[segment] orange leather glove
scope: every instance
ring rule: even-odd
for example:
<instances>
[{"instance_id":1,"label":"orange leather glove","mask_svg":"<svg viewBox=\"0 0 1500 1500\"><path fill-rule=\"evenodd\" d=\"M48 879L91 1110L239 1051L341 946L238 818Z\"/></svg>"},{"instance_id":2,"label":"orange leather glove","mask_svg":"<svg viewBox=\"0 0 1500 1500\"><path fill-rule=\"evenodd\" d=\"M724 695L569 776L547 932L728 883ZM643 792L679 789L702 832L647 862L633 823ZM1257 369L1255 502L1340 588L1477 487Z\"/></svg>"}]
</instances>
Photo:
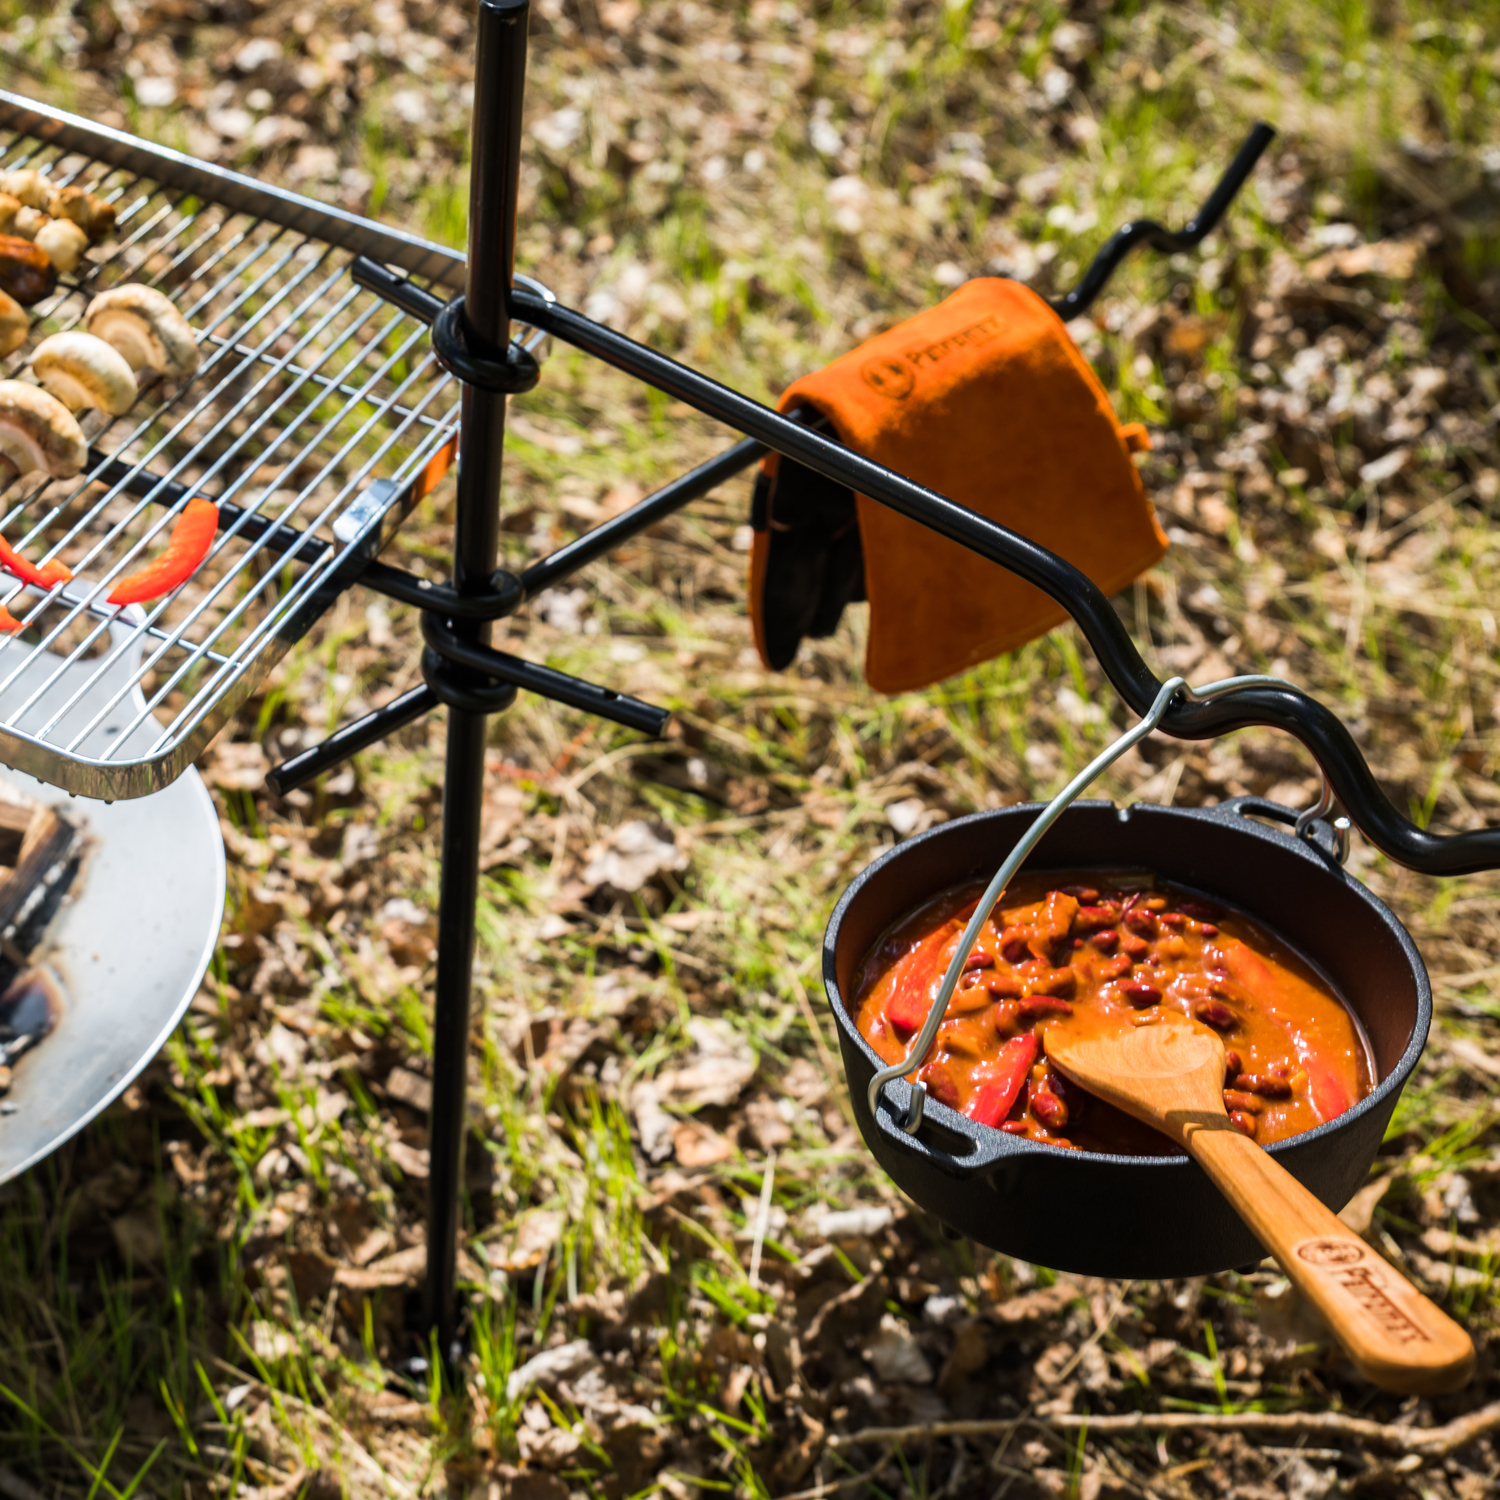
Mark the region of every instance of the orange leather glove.
<instances>
[{"instance_id":1,"label":"orange leather glove","mask_svg":"<svg viewBox=\"0 0 1500 1500\"><path fill-rule=\"evenodd\" d=\"M1072 562L1108 593L1116 592L1161 558L1168 546L1129 454L1150 445L1140 424L1122 428L1099 381L1050 307L1030 289L1008 279L971 280L937 306L908 320L787 388L779 410L811 405L826 416L844 445L1036 541ZM973 552L774 453L763 462L753 503L749 601L754 638L764 664L778 671L791 663L802 638L831 635L847 603L868 597L870 607L865 678L879 692L898 693L928 686L1042 635L1068 616L1052 599Z\"/></svg>"}]
</instances>

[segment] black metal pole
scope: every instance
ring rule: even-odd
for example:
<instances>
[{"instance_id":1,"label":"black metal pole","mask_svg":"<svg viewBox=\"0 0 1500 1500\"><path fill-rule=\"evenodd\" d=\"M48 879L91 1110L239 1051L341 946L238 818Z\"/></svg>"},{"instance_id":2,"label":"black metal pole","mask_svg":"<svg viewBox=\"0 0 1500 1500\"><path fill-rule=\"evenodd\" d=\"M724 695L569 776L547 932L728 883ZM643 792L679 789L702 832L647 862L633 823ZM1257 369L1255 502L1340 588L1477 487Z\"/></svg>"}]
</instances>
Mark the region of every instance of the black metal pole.
<instances>
[{"instance_id":1,"label":"black metal pole","mask_svg":"<svg viewBox=\"0 0 1500 1500\"><path fill-rule=\"evenodd\" d=\"M483 714L449 709L443 812L430 1141L426 1324L436 1331L443 1362L453 1360L457 1339L456 1255L462 1200L471 981L479 872L478 857L487 717ZM479 0L476 56L464 335L474 355L503 361L509 341L529 0ZM462 400L452 582L459 593L488 589L496 565L506 397L466 384ZM480 621L455 621L453 629L487 645L490 626Z\"/></svg>"}]
</instances>

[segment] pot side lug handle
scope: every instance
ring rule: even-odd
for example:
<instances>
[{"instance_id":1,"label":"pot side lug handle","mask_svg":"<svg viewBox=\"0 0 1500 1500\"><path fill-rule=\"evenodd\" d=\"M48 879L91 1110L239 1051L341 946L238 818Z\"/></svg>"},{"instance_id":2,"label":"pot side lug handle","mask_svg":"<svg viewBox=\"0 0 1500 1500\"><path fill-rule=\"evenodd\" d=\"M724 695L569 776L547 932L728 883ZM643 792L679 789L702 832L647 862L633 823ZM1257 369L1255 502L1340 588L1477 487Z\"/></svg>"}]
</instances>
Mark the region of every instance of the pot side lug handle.
<instances>
[{"instance_id":1,"label":"pot side lug handle","mask_svg":"<svg viewBox=\"0 0 1500 1500\"><path fill-rule=\"evenodd\" d=\"M965 1129L950 1127L933 1116L945 1107L928 1100L921 1127L913 1134L908 1134L901 1123L907 1118L907 1100L899 1095L902 1089L910 1091L911 1085L902 1080L888 1084L883 1092L880 1105L872 1114L876 1130L889 1142L906 1154L951 1177L973 1179L985 1176L1003 1156L1015 1154L1016 1147L1009 1137L965 1121ZM949 1137L970 1147L962 1156L945 1149L932 1137ZM985 1135L995 1135L993 1144L981 1139Z\"/></svg>"},{"instance_id":2,"label":"pot side lug handle","mask_svg":"<svg viewBox=\"0 0 1500 1500\"><path fill-rule=\"evenodd\" d=\"M1294 830L1304 813L1269 799L1251 795L1244 795L1227 799L1211 807L1195 810L1203 815L1230 824L1260 819ZM1321 817L1313 821L1305 833L1298 836L1298 841L1329 864L1342 868L1348 857L1349 824L1347 818L1330 819Z\"/></svg>"}]
</instances>

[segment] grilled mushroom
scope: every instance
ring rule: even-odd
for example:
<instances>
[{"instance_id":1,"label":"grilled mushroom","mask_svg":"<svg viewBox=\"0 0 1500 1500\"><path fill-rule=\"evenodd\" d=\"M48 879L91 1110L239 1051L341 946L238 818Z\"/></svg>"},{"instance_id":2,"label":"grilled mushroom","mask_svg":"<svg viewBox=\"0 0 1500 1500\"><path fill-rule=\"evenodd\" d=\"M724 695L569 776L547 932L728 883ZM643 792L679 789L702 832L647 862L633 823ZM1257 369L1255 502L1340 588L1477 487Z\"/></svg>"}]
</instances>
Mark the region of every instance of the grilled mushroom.
<instances>
[{"instance_id":1,"label":"grilled mushroom","mask_svg":"<svg viewBox=\"0 0 1500 1500\"><path fill-rule=\"evenodd\" d=\"M23 204L34 209L46 209L54 191L51 182L43 172L33 169L21 169L4 174L0 179L0 190L18 199Z\"/></svg>"},{"instance_id":2,"label":"grilled mushroom","mask_svg":"<svg viewBox=\"0 0 1500 1500\"><path fill-rule=\"evenodd\" d=\"M23 344L29 331L29 318L22 306L6 293L0 291L0 357L8 356Z\"/></svg>"},{"instance_id":3,"label":"grilled mushroom","mask_svg":"<svg viewBox=\"0 0 1500 1500\"><path fill-rule=\"evenodd\" d=\"M65 478L81 472L87 460L87 448L80 426L65 406L49 393L27 382L0 380L0 451L22 474L41 467L52 477Z\"/></svg>"},{"instance_id":4,"label":"grilled mushroom","mask_svg":"<svg viewBox=\"0 0 1500 1500\"><path fill-rule=\"evenodd\" d=\"M53 218L69 219L83 230L91 243L101 240L114 230L116 223L116 210L113 204L88 189L74 185L59 190L53 194L48 206Z\"/></svg>"},{"instance_id":5,"label":"grilled mushroom","mask_svg":"<svg viewBox=\"0 0 1500 1500\"><path fill-rule=\"evenodd\" d=\"M90 303L84 319L87 330L111 343L135 370L148 367L174 378L192 373L199 364L199 352L189 324L163 293L142 284L127 284L100 294Z\"/></svg>"},{"instance_id":6,"label":"grilled mushroom","mask_svg":"<svg viewBox=\"0 0 1500 1500\"><path fill-rule=\"evenodd\" d=\"M123 356L111 345L92 334L76 330L51 335L38 346L31 359L32 370L44 387L75 413L90 406L119 417L128 411L138 394L135 378Z\"/></svg>"},{"instance_id":7,"label":"grilled mushroom","mask_svg":"<svg viewBox=\"0 0 1500 1500\"><path fill-rule=\"evenodd\" d=\"M23 205L16 213L12 226L12 234L34 242L39 231L52 220L44 211L32 207Z\"/></svg>"},{"instance_id":8,"label":"grilled mushroom","mask_svg":"<svg viewBox=\"0 0 1500 1500\"><path fill-rule=\"evenodd\" d=\"M32 306L55 291L58 273L50 258L26 238L0 234L0 289L25 306Z\"/></svg>"},{"instance_id":9,"label":"grilled mushroom","mask_svg":"<svg viewBox=\"0 0 1500 1500\"><path fill-rule=\"evenodd\" d=\"M84 230L69 219L49 219L36 234L34 244L45 252L60 273L69 274L75 269L88 245L88 238Z\"/></svg>"},{"instance_id":10,"label":"grilled mushroom","mask_svg":"<svg viewBox=\"0 0 1500 1500\"><path fill-rule=\"evenodd\" d=\"M16 217L22 206L19 200L7 193L0 192L0 234L10 235L14 233L14 225Z\"/></svg>"}]
</instances>

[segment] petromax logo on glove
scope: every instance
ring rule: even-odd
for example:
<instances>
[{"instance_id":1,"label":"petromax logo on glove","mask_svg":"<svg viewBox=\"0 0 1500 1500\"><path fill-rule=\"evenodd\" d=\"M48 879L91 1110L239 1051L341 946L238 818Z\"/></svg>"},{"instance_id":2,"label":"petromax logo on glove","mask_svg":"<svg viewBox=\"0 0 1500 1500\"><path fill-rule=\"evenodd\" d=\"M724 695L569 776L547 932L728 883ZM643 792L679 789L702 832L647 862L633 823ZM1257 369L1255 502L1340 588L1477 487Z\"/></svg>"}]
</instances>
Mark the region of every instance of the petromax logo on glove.
<instances>
[{"instance_id":1,"label":"petromax logo on glove","mask_svg":"<svg viewBox=\"0 0 1500 1500\"><path fill-rule=\"evenodd\" d=\"M876 357L865 362L861 369L862 378L876 392L895 400L902 400L911 393L915 383L915 377L911 369L900 360L888 357Z\"/></svg>"},{"instance_id":2,"label":"petromax logo on glove","mask_svg":"<svg viewBox=\"0 0 1500 1500\"><path fill-rule=\"evenodd\" d=\"M956 350L982 345L1000 333L1001 319L993 314L961 330L933 343L905 351L902 357L876 356L866 361L861 368L861 377L875 391L894 400L904 399L913 390L917 372L925 365L935 364Z\"/></svg>"}]
</instances>

